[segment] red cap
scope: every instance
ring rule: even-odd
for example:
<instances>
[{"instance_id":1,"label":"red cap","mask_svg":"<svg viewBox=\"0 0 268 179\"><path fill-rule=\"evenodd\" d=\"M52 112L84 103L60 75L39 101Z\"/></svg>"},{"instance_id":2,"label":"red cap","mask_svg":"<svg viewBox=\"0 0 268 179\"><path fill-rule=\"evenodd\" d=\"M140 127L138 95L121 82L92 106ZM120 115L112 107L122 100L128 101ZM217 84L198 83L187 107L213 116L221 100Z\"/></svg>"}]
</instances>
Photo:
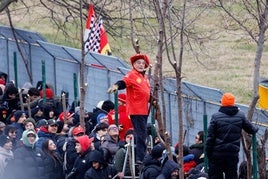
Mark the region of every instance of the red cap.
<instances>
[{"instance_id":1,"label":"red cap","mask_svg":"<svg viewBox=\"0 0 268 179\"><path fill-rule=\"evenodd\" d=\"M77 126L79 127L75 127L72 132L73 135L76 135L80 133L85 133L84 127L83 129L81 126Z\"/></svg>"},{"instance_id":2,"label":"red cap","mask_svg":"<svg viewBox=\"0 0 268 179\"><path fill-rule=\"evenodd\" d=\"M62 111L58 117L60 121L64 122L64 111L63 113ZM69 118L73 116L74 114L75 113L72 114L68 112L66 114L67 119L68 118Z\"/></svg>"},{"instance_id":3,"label":"red cap","mask_svg":"<svg viewBox=\"0 0 268 179\"><path fill-rule=\"evenodd\" d=\"M137 54L133 56L130 58L130 61L133 67L133 63L137 60L141 59L145 60L145 64L146 62L145 67L146 68L149 66L150 62L148 56L144 54Z\"/></svg>"},{"instance_id":4,"label":"red cap","mask_svg":"<svg viewBox=\"0 0 268 179\"><path fill-rule=\"evenodd\" d=\"M45 89L46 94L46 98L50 99L54 97L54 94L52 89L48 88ZM43 90L39 90L41 91L39 92L42 99L43 97Z\"/></svg>"},{"instance_id":5,"label":"red cap","mask_svg":"<svg viewBox=\"0 0 268 179\"><path fill-rule=\"evenodd\" d=\"M122 93L121 93L119 94L118 95L118 100L124 103L126 103L126 94Z\"/></svg>"}]
</instances>

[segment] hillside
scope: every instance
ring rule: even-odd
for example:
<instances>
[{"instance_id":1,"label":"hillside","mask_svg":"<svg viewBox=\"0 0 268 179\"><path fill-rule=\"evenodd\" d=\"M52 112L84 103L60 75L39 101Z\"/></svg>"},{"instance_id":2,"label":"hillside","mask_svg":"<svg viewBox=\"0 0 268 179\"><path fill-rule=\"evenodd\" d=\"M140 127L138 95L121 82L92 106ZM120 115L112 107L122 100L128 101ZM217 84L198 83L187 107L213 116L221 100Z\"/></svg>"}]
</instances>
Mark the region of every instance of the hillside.
<instances>
[{"instance_id":1,"label":"hillside","mask_svg":"<svg viewBox=\"0 0 268 179\"><path fill-rule=\"evenodd\" d=\"M185 50L183 64L182 68L183 72L183 80L198 84L204 86L221 89L224 91L234 93L237 97L237 102L245 104L249 104L252 96L252 79L256 46L248 37L244 32L237 30L225 30L224 28L226 22L221 18L222 12L214 8L210 8L203 12L200 16L196 26L203 32L214 32L210 39L203 39L202 49L196 48L192 51L186 48ZM55 29L47 19L36 18L32 18L33 13L40 13L38 10L34 11L30 14L24 14L22 9L17 6L12 6L13 11L11 12L13 23L16 28L22 28L41 33L45 37L52 43L62 44L68 46L78 47L79 45L67 39L59 32ZM111 36L109 36L109 43L113 51L113 55L126 60L134 52L129 39L122 37L122 39L115 39ZM156 43L146 46L147 41L141 38L140 41L142 51L150 55L152 64L154 64L156 53ZM268 78L268 70L267 72L268 62L266 59L268 56L268 50L266 47L263 54L260 72L262 78ZM164 57L163 72L164 76L174 76L173 70L167 61L166 57ZM8 25L8 19L6 14L2 12L0 15L0 25ZM73 33L74 37L79 36Z\"/></svg>"}]
</instances>

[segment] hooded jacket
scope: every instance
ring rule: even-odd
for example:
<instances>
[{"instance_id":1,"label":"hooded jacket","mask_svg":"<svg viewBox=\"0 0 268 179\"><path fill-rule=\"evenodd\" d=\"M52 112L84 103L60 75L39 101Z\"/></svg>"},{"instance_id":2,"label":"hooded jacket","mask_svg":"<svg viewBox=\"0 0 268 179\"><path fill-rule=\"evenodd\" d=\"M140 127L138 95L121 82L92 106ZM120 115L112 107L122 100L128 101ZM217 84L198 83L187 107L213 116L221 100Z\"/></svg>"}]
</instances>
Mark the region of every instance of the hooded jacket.
<instances>
[{"instance_id":1,"label":"hooded jacket","mask_svg":"<svg viewBox=\"0 0 268 179\"><path fill-rule=\"evenodd\" d=\"M114 167L110 165L104 160L103 155L101 152L102 151L95 150L90 153L90 164L91 168L86 171L84 179L109 179L114 177L117 173L117 172ZM100 168L96 169L92 167L92 162L99 162L100 164Z\"/></svg>"},{"instance_id":2,"label":"hooded jacket","mask_svg":"<svg viewBox=\"0 0 268 179\"><path fill-rule=\"evenodd\" d=\"M161 162L155 158L153 158L151 154L147 154L149 155L146 155L143 162L143 166L142 171L141 170L144 179L153 179L157 177L161 172Z\"/></svg>"},{"instance_id":3,"label":"hooded jacket","mask_svg":"<svg viewBox=\"0 0 268 179\"><path fill-rule=\"evenodd\" d=\"M207 138L206 143L206 153L209 159L213 156L223 157L226 156L237 156L240 150L240 146L241 132L243 128L248 134L254 134L259 130L251 124L246 118L245 114L241 111L235 106L230 106L224 107L222 106L217 113L213 114L209 125Z\"/></svg>"},{"instance_id":4,"label":"hooded jacket","mask_svg":"<svg viewBox=\"0 0 268 179\"><path fill-rule=\"evenodd\" d=\"M68 179L79 179L84 178L84 175L85 173L90 167L89 155L91 151L90 148L92 140L93 139L88 139L90 138L86 135L82 136L81 136L76 139L76 142L79 142L81 146L81 151L77 157L74 163L74 165L72 171L67 175L69 175Z\"/></svg>"},{"instance_id":5,"label":"hooded jacket","mask_svg":"<svg viewBox=\"0 0 268 179\"><path fill-rule=\"evenodd\" d=\"M179 167L177 163L172 160L167 160L164 165L162 169L161 174L155 179L170 179L171 177L171 173L177 169L179 169Z\"/></svg>"},{"instance_id":6,"label":"hooded jacket","mask_svg":"<svg viewBox=\"0 0 268 179\"><path fill-rule=\"evenodd\" d=\"M14 160L13 160L9 163L8 164L6 169L5 178L13 179L17 179L19 175L19 179L30 179L28 178L37 179L44 179L44 166L42 158L43 154L40 150L36 149L36 147L28 142L27 137L29 131L33 131L35 133L34 131L30 129L23 132L22 138L23 140L23 146L19 148L14 151Z\"/></svg>"}]
</instances>

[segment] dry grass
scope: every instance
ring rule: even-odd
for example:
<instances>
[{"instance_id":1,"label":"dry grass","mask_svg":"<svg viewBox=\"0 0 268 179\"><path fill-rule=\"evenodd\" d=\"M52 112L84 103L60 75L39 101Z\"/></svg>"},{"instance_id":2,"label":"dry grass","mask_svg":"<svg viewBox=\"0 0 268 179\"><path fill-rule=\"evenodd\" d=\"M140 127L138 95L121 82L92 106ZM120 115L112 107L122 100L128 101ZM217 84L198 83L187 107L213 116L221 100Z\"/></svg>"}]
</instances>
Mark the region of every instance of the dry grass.
<instances>
[{"instance_id":1,"label":"dry grass","mask_svg":"<svg viewBox=\"0 0 268 179\"><path fill-rule=\"evenodd\" d=\"M248 39L244 40L246 36L243 32L235 31L222 31L223 22L219 19L216 10L212 10L206 14L204 13L199 23L203 24L202 28L207 30L212 29L221 31L214 40L204 41L203 45L207 48L201 52L196 49L199 54L198 59L193 57L191 52L185 51L185 55L183 61L183 74L184 80L204 86L215 88L234 93L237 97L237 102L245 104L250 104L252 94L254 59L255 57L256 45ZM38 32L47 37L50 42L63 43L63 38L59 33L55 42L55 37L56 31L48 25L49 21L45 22L40 19L38 20L34 19L30 16L20 16L24 13L20 11L13 15L15 28L23 28ZM128 49L133 47L127 43L125 39L120 39L115 41L110 38L110 46L114 49L113 53L114 55L124 59L132 55L133 50ZM266 60L268 56L267 48L263 54L260 72L261 77L267 78L267 73L268 61ZM171 76L174 74L172 69L164 56L163 68L165 76ZM7 17L3 12L0 16L0 24L8 25ZM148 53L153 60L156 55L156 49L151 49ZM141 45L146 43L141 40ZM123 43L118 46L118 42Z\"/></svg>"}]
</instances>

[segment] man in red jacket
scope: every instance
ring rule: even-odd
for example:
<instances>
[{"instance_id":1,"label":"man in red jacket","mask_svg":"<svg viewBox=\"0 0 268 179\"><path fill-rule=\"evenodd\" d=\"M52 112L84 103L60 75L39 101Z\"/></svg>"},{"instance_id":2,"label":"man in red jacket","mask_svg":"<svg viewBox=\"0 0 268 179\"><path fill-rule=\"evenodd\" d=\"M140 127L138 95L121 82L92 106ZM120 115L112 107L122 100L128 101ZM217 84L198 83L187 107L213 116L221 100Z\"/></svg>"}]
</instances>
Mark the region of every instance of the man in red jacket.
<instances>
[{"instance_id":1,"label":"man in red jacket","mask_svg":"<svg viewBox=\"0 0 268 179\"><path fill-rule=\"evenodd\" d=\"M132 65L133 69L123 77L123 79L118 81L109 88L107 92L110 93L114 92L118 90L126 89L126 102L127 114L130 116L134 130L134 135L136 142L136 162L141 163L145 155L146 149L146 133L147 135L146 129L148 114L148 103L150 100L150 85L149 80L146 74L145 75L146 69L150 63L149 59L147 55L141 54L136 54L129 59Z\"/></svg>"}]
</instances>

